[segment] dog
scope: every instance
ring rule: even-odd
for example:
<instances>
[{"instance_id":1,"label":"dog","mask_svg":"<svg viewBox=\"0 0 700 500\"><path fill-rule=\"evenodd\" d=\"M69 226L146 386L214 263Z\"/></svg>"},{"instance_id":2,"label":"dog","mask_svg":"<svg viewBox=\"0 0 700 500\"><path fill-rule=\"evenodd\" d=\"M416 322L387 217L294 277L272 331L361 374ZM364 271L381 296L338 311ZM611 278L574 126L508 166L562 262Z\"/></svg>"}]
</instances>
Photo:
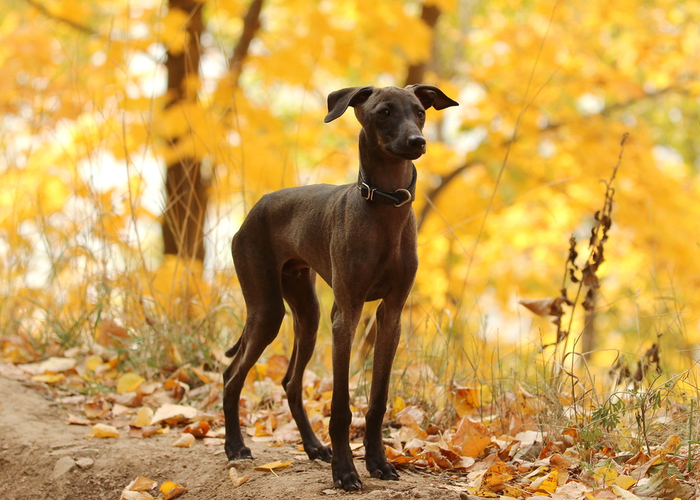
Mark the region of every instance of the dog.
<instances>
[{"instance_id":1,"label":"dog","mask_svg":"<svg viewBox=\"0 0 700 500\"><path fill-rule=\"evenodd\" d=\"M427 85L377 88L370 85L336 90L329 95L326 124L338 118L351 106L362 127L359 136L359 173L357 183L339 186L313 185L283 189L263 196L249 213L232 241L233 260L247 308L247 317L240 340L226 354L233 359L224 373L225 450L229 460L252 458L251 450L244 444L239 421L239 398L247 373L277 335L284 316L286 300L293 316L294 348L282 382L308 458L331 462L334 486L350 492L363 486L353 462L349 441L350 412L348 381L351 344L365 302L379 300L371 391L364 442L366 467L372 477L388 480L399 479L395 467L387 461L382 440L382 424L386 409L391 368L400 337L402 310L413 284L418 265L416 219L411 205L415 198L417 173L413 161L426 153L426 141L422 133L427 108L439 110L458 104L436 87ZM317 274L333 288L332 341L333 391L329 429L332 449L322 444L312 430L302 402L302 375L313 353L321 313L314 287Z\"/></svg>"}]
</instances>

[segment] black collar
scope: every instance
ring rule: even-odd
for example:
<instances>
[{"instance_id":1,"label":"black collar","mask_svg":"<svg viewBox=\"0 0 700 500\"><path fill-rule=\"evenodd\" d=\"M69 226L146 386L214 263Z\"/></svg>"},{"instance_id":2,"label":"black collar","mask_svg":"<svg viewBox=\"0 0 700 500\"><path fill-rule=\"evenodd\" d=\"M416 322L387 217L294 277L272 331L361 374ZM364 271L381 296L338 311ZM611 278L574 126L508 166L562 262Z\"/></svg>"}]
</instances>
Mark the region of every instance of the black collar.
<instances>
[{"instance_id":1,"label":"black collar","mask_svg":"<svg viewBox=\"0 0 700 500\"><path fill-rule=\"evenodd\" d=\"M365 200L382 202L382 203L399 207L414 200L415 196L415 191L417 179L417 170L413 164L413 173L411 185L406 189L399 189L393 192L388 192L373 188L366 183L363 178L360 171L358 178L357 187L361 195Z\"/></svg>"}]
</instances>

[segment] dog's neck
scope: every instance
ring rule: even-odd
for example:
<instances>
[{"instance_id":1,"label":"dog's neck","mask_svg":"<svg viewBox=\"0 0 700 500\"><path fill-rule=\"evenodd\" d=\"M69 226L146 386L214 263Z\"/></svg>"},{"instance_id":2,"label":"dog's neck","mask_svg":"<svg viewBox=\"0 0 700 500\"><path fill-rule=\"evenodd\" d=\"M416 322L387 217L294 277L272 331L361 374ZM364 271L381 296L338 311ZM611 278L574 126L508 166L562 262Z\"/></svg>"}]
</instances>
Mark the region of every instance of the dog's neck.
<instances>
[{"instance_id":1,"label":"dog's neck","mask_svg":"<svg viewBox=\"0 0 700 500\"><path fill-rule=\"evenodd\" d=\"M360 173L365 182L374 188L389 192L401 189L406 189L412 183L414 166L412 161L391 156L386 153L377 142L369 139L363 128L360 133L359 142Z\"/></svg>"}]
</instances>

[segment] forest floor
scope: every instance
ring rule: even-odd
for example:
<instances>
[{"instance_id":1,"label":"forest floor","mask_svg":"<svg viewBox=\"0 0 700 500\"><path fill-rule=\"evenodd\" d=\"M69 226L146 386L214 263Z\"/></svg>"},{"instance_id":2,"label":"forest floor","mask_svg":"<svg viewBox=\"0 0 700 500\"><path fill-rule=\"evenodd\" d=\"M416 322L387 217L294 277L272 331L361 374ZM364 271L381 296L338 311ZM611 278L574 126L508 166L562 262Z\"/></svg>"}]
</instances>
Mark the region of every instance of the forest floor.
<instances>
[{"instance_id":1,"label":"forest floor","mask_svg":"<svg viewBox=\"0 0 700 500\"><path fill-rule=\"evenodd\" d=\"M250 476L246 482L234 488L222 444L205 445L200 439L188 448L173 447L174 435L155 435L145 439L127 438L123 429L121 439L102 439L93 437L90 427L66 424L66 420L71 410L70 406L56 401L45 385L25 380L12 380L14 372L11 365L0 365L0 498L4 500L119 500L124 489L139 476L147 477L161 485L167 481L175 482L188 490L177 498L184 500L251 499L262 500L284 500L350 497L357 499L466 499L466 494L451 489L450 478L402 469L400 481L383 481L369 477L361 459L355 462L363 483L362 492L347 493L333 488L329 463L310 461L293 446L269 447L262 443L248 442L256 459L239 462L236 467L239 478ZM272 472L255 471L253 467L276 461L291 461L291 466ZM157 489L149 491L155 498L162 497Z\"/></svg>"}]
</instances>

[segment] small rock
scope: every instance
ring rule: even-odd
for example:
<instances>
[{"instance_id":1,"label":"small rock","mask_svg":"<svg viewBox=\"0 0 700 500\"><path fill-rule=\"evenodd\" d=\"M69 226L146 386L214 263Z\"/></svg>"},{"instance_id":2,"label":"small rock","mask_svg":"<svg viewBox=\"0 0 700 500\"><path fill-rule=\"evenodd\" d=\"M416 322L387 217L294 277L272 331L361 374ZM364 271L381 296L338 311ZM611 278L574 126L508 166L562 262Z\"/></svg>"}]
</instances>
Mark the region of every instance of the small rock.
<instances>
[{"instance_id":1,"label":"small rock","mask_svg":"<svg viewBox=\"0 0 700 500\"><path fill-rule=\"evenodd\" d=\"M98 456L99 452L97 449L91 448L83 448L85 449L76 450L72 455L75 457L94 457Z\"/></svg>"},{"instance_id":2,"label":"small rock","mask_svg":"<svg viewBox=\"0 0 700 500\"><path fill-rule=\"evenodd\" d=\"M321 492L327 495L334 495L338 493L336 490L332 489L326 489Z\"/></svg>"},{"instance_id":3,"label":"small rock","mask_svg":"<svg viewBox=\"0 0 700 500\"><path fill-rule=\"evenodd\" d=\"M85 470L89 468L94 464L94 460L88 457L81 457L76 460L75 463L80 469Z\"/></svg>"},{"instance_id":4,"label":"small rock","mask_svg":"<svg viewBox=\"0 0 700 500\"><path fill-rule=\"evenodd\" d=\"M76 462L70 457L64 456L57 461L54 468L53 473L53 478L56 479L61 476L65 474L71 470L76 466Z\"/></svg>"}]
</instances>

